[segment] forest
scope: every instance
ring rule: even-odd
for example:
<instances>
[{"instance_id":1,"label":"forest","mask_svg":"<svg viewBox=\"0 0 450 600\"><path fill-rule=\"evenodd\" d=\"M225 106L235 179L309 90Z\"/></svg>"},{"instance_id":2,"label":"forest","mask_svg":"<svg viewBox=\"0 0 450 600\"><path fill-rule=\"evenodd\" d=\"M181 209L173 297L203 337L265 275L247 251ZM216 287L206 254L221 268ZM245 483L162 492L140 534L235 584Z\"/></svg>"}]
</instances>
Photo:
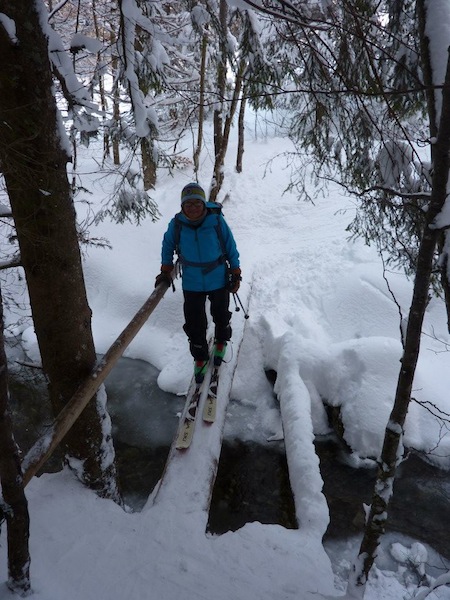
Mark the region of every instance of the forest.
<instances>
[{"instance_id":1,"label":"forest","mask_svg":"<svg viewBox=\"0 0 450 600\"><path fill-rule=\"evenodd\" d=\"M29 544L30 522L25 489L57 446L81 482L100 497L122 506L106 400L101 384L110 365L98 364L82 261L85 250L109 245L95 234L95 225L106 220L135 225L160 219L162 208L156 200L160 180L186 167L197 180L207 157L210 162L207 191L209 201L227 200L226 162L241 177L246 177L246 119L249 114L282 115L284 134L289 143L282 159L292 174L284 191L312 204L336 185L352 200L355 210L347 228L350 240L360 240L376 249L385 269L400 269L413 283L411 305L399 328L402 351L396 389L377 466L377 477L359 551L350 571L346 598L363 598L387 519L397 470L401 462L405 422L412 399L425 315L432 297L443 303L450 333L449 205L447 198L450 149L450 7L447 0L306 0L302 3L285 0L69 0L21 3L0 0L0 218L1 238L0 440L1 520L7 531L9 590L24 597L32 591ZM21 318L33 323L55 426L23 458L14 438L8 391L8 332L22 328ZM113 190L94 211L76 170L85 152L95 144L102 151L96 155L97 168L114 182ZM24 313L18 310L17 283L23 286L27 309ZM130 327L134 336L149 315L146 311ZM112 363L123 353L124 346L113 351ZM231 135L237 138L235 155L231 156ZM205 140L212 130L212 153ZM158 302L168 285L156 292ZM186 134L193 141L186 152ZM146 309L154 309L155 295Z\"/></svg>"}]
</instances>

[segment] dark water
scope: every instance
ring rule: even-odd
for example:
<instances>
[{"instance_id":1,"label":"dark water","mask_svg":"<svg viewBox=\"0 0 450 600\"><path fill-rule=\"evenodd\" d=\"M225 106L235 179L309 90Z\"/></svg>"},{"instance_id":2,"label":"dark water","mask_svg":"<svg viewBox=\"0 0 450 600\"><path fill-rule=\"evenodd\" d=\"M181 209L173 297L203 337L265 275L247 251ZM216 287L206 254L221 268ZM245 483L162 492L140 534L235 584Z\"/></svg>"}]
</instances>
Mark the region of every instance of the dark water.
<instances>
[{"instance_id":1,"label":"dark water","mask_svg":"<svg viewBox=\"0 0 450 600\"><path fill-rule=\"evenodd\" d=\"M394 492L389 508L387 531L402 533L428 544L446 559L450 560L450 543L448 537L450 522L450 474L433 466L412 451L399 468L394 486ZM316 443L316 450L320 459L320 467L324 485L324 491L330 511L330 523L325 537L329 539L338 539L362 532L364 525L364 515L363 504L369 505L376 476L376 469L356 469L347 464L340 446L334 439Z\"/></svg>"},{"instance_id":2,"label":"dark water","mask_svg":"<svg viewBox=\"0 0 450 600\"><path fill-rule=\"evenodd\" d=\"M121 359L105 382L108 400L108 410L111 418L119 481L125 502L134 510L140 510L161 477L171 444L178 425L178 415L183 407L185 398L162 392L156 384L158 372L152 365L140 360ZM297 527L283 443L278 442L265 446L254 443L243 443L238 440L224 440L212 500L208 528L211 533L219 533L240 528L247 522L277 523L290 528ZM52 419L48 407L45 383L36 371L30 371L26 379L21 381L11 377L10 387L16 440L25 454ZM56 454L45 466L46 471L58 471L61 467L61 454Z\"/></svg>"},{"instance_id":3,"label":"dark water","mask_svg":"<svg viewBox=\"0 0 450 600\"><path fill-rule=\"evenodd\" d=\"M210 532L220 534L230 530L235 531L247 523L255 521L267 524L276 523L288 528L297 528L294 503L290 486L287 463L283 445L278 443L270 447L257 444L225 440L222 449L217 476L211 502L208 528Z\"/></svg>"},{"instance_id":4,"label":"dark water","mask_svg":"<svg viewBox=\"0 0 450 600\"><path fill-rule=\"evenodd\" d=\"M120 483L127 503L136 510L142 508L151 492L161 477L170 446L178 425L177 415L183 408L185 398L163 393L155 384L157 370L141 361L121 361L108 378L106 383L109 409L112 420ZM290 528L296 528L295 510L289 480L283 443L264 446L225 439L222 448L216 481L213 492L209 517L208 530L217 534L240 528L247 522L277 523ZM135 382L130 390L129 381Z\"/></svg>"},{"instance_id":5,"label":"dark water","mask_svg":"<svg viewBox=\"0 0 450 600\"><path fill-rule=\"evenodd\" d=\"M52 414L49 404L45 381L40 371L32 368L26 368L19 378L10 373L9 378L9 386L10 398L9 403L11 412L15 439L23 455L25 455L37 439L44 434L47 427L51 427L53 420ZM61 469L62 456L57 448L45 466L45 472L55 472Z\"/></svg>"},{"instance_id":6,"label":"dark water","mask_svg":"<svg viewBox=\"0 0 450 600\"><path fill-rule=\"evenodd\" d=\"M163 393L155 384L157 370L141 361L122 361L118 368L113 371L106 382L109 410L113 423L113 433L117 457L119 478L126 502L136 510L140 510L161 476L178 423L177 415L183 408L185 398ZM294 507L291 493L283 444L278 443L268 447L224 439L212 500L208 528L211 533L219 533L240 528L247 522L278 523L287 527L296 527ZM135 382L131 389L127 381Z\"/></svg>"},{"instance_id":7,"label":"dark water","mask_svg":"<svg viewBox=\"0 0 450 600\"><path fill-rule=\"evenodd\" d=\"M160 478L178 422L177 416L184 404L184 398L162 392L156 385L157 370L143 361L121 359L107 380L108 408L112 419L119 478L126 503L135 510L140 510ZM277 442L264 445L225 438L212 497L208 528L210 532L218 534L240 528L247 522L276 523L291 529L297 526L283 442ZM450 475L428 464L414 453L400 467L389 512L389 530L401 532L426 543L450 560L450 546L447 533L450 527ZM324 482L324 491L330 510L330 524L325 537L329 539L341 539L362 531L364 522L363 504L370 504L376 470L353 468L347 464L342 449L334 439L316 441L316 449ZM45 383L34 374L25 381L11 380L11 401L16 439L24 454L52 421L45 400ZM61 457L57 454L47 463L45 471L54 471L61 468Z\"/></svg>"}]
</instances>

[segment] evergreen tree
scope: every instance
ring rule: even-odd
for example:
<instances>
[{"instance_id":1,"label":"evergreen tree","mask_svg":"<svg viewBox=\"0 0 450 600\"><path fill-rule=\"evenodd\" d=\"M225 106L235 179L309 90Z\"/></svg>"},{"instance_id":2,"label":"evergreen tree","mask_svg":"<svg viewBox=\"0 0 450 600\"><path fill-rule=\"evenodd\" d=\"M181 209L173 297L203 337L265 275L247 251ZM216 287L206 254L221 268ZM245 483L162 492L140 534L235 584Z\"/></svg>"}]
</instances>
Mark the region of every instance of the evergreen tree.
<instances>
[{"instance_id":1,"label":"evergreen tree","mask_svg":"<svg viewBox=\"0 0 450 600\"><path fill-rule=\"evenodd\" d=\"M71 191L66 170L70 149L66 144L54 95L49 53L68 87L68 93L79 106L87 105L83 94L76 86L65 57L51 29L46 26L47 14L43 4L14 4L1 0L0 10L10 21L3 19L0 28L0 48L3 59L0 71L0 161L10 201L31 304L34 325L39 345L44 372L48 378L50 397L55 414L59 412L94 366L96 358L91 329L91 312L87 302ZM78 471L80 478L100 494L119 501L111 434L107 426L110 421L100 397L93 399L64 441L69 463Z\"/></svg>"}]
</instances>

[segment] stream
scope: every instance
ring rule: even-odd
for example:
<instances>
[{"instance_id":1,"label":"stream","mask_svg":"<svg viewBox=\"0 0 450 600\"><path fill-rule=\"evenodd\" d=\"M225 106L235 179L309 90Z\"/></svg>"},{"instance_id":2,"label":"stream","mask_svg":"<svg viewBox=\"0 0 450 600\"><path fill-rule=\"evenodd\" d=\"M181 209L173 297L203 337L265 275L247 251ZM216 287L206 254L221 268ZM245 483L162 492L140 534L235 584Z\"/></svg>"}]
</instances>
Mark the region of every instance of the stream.
<instances>
[{"instance_id":1,"label":"stream","mask_svg":"<svg viewBox=\"0 0 450 600\"><path fill-rule=\"evenodd\" d=\"M119 480L126 504L136 512L142 508L161 475L178 423L177 415L183 410L184 398L161 391L155 382L159 371L151 365L141 360L121 359L107 379L108 408L112 421ZM288 528L297 528L294 504L290 487L284 444L280 441L264 444L225 437L210 509L208 531L217 534L237 530L247 522L276 523ZM388 530L410 536L429 545L443 557L450 560L448 533L450 526L450 474L440 470L412 453L400 467L390 508ZM330 512L330 523L324 539L341 540L362 532L364 523L363 503L370 504L375 474L375 469L355 469L347 463L345 453L335 438L316 439L316 450L319 457L324 489ZM24 454L51 421L47 403L41 400L46 397L45 384L35 369L25 378L10 374L11 406L16 440ZM61 468L61 456L56 455L46 463L45 471L52 472Z\"/></svg>"}]
</instances>

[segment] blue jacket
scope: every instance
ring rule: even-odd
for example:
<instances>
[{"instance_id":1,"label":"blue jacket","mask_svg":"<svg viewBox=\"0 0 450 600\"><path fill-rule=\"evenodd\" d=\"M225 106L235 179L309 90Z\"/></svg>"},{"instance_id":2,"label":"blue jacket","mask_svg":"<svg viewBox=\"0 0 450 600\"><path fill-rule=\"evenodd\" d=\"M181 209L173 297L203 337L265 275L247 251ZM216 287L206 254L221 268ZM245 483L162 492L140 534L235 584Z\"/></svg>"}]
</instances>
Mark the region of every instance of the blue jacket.
<instances>
[{"instance_id":1,"label":"blue jacket","mask_svg":"<svg viewBox=\"0 0 450 600\"><path fill-rule=\"evenodd\" d=\"M173 254L178 250L182 272L182 289L188 291L198 291L207 292L222 288L226 285L226 273L227 261L231 269L239 267L239 255L234 238L230 229L222 215L217 213L209 213L199 222L194 223L188 220L181 211L170 222L162 242L162 265L173 265ZM223 254L222 245L217 228L220 227L221 236L226 253L226 262ZM206 203L209 208L218 207L213 203ZM177 231L179 231L179 240L178 249L176 247L177 243ZM178 218L179 224L175 223Z\"/></svg>"}]
</instances>

